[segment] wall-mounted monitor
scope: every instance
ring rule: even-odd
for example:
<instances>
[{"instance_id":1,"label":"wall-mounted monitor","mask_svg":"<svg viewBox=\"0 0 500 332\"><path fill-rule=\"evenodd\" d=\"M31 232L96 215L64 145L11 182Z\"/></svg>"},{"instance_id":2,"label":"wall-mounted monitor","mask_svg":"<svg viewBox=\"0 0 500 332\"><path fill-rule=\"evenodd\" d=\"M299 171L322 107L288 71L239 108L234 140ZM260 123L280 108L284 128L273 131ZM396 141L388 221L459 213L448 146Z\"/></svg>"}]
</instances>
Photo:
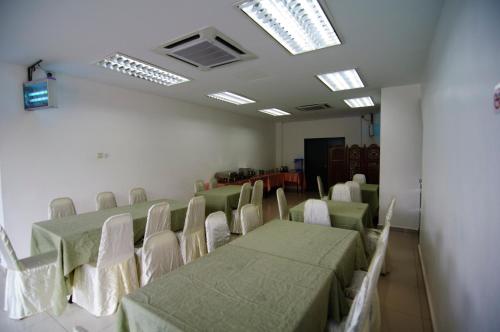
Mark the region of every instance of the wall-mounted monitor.
<instances>
[{"instance_id":1,"label":"wall-mounted monitor","mask_svg":"<svg viewBox=\"0 0 500 332\"><path fill-rule=\"evenodd\" d=\"M39 80L26 82L23 84L24 106L25 110L30 111L46 108L51 108L56 107L55 84L55 78L47 78Z\"/></svg>"}]
</instances>

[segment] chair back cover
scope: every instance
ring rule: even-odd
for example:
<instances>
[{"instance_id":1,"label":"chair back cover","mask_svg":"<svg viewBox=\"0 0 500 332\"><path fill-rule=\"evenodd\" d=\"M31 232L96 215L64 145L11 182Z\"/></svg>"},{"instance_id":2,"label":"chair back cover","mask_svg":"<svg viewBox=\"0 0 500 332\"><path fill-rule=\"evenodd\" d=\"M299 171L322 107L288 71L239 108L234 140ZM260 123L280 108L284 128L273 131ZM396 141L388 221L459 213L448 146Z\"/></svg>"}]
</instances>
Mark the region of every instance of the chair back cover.
<instances>
[{"instance_id":1,"label":"chair back cover","mask_svg":"<svg viewBox=\"0 0 500 332\"><path fill-rule=\"evenodd\" d=\"M317 176L317 184L320 197L321 200L325 195L324 194L324 190L322 180L320 176Z\"/></svg>"},{"instance_id":2,"label":"chair back cover","mask_svg":"<svg viewBox=\"0 0 500 332\"><path fill-rule=\"evenodd\" d=\"M360 184L366 184L366 178L364 174L354 174L353 177L352 181L358 182Z\"/></svg>"},{"instance_id":3,"label":"chair back cover","mask_svg":"<svg viewBox=\"0 0 500 332\"><path fill-rule=\"evenodd\" d=\"M142 188L134 188L130 190L129 195L129 204L131 205L147 201L147 196L145 190Z\"/></svg>"},{"instance_id":4,"label":"chair back cover","mask_svg":"<svg viewBox=\"0 0 500 332\"><path fill-rule=\"evenodd\" d=\"M334 185L332 193L332 200L335 201L351 202L351 194L349 188L346 184L341 184L339 183Z\"/></svg>"},{"instance_id":5,"label":"chair back cover","mask_svg":"<svg viewBox=\"0 0 500 332\"><path fill-rule=\"evenodd\" d=\"M111 208L115 208L117 207L115 195L111 192L101 192L97 194L96 199L96 207L97 211L98 211Z\"/></svg>"},{"instance_id":6,"label":"chair back cover","mask_svg":"<svg viewBox=\"0 0 500 332\"><path fill-rule=\"evenodd\" d=\"M278 188L276 192L277 196L278 206L280 218L282 220L289 220L289 211L285 194L283 189L282 188Z\"/></svg>"},{"instance_id":7,"label":"chair back cover","mask_svg":"<svg viewBox=\"0 0 500 332\"><path fill-rule=\"evenodd\" d=\"M1 259L9 270L21 270L21 268L14 250L10 241L3 227L0 224L0 255Z\"/></svg>"},{"instance_id":8,"label":"chair back cover","mask_svg":"<svg viewBox=\"0 0 500 332\"><path fill-rule=\"evenodd\" d=\"M304 223L321 225L331 227L332 225L329 214L327 202L322 200L314 199L310 199L306 201L304 209Z\"/></svg>"},{"instance_id":9,"label":"chair back cover","mask_svg":"<svg viewBox=\"0 0 500 332\"><path fill-rule=\"evenodd\" d=\"M141 261L140 266L141 270L140 281L141 287L144 286L165 274L176 269L182 265L182 260L179 246L177 238L173 232L169 230L165 230L153 234L145 239L141 255Z\"/></svg>"},{"instance_id":10,"label":"chair back cover","mask_svg":"<svg viewBox=\"0 0 500 332\"><path fill-rule=\"evenodd\" d=\"M171 229L171 214L170 207L168 202L162 202L153 205L149 208L148 212L146 225L145 230L144 239L156 233Z\"/></svg>"},{"instance_id":11,"label":"chair back cover","mask_svg":"<svg viewBox=\"0 0 500 332\"><path fill-rule=\"evenodd\" d=\"M114 265L134 256L134 246L133 223L131 213L125 213L123 214L115 215L108 218L103 225L97 261L97 268L105 268Z\"/></svg>"},{"instance_id":12,"label":"chair back cover","mask_svg":"<svg viewBox=\"0 0 500 332\"><path fill-rule=\"evenodd\" d=\"M202 191L206 190L205 189L205 185L203 180L197 180L194 185L194 192L196 193Z\"/></svg>"},{"instance_id":13,"label":"chair back cover","mask_svg":"<svg viewBox=\"0 0 500 332\"><path fill-rule=\"evenodd\" d=\"M252 204L248 204L243 206L241 210L241 214L242 234L244 235L262 225L262 221L260 215L260 210L258 205Z\"/></svg>"},{"instance_id":14,"label":"chair back cover","mask_svg":"<svg viewBox=\"0 0 500 332\"><path fill-rule=\"evenodd\" d=\"M349 189L352 202L357 202L361 203L362 201L361 191L359 183L358 183L354 181L347 181L345 184Z\"/></svg>"},{"instance_id":15,"label":"chair back cover","mask_svg":"<svg viewBox=\"0 0 500 332\"><path fill-rule=\"evenodd\" d=\"M385 222L388 223L390 223L392 219L393 214L396 201L396 198L394 197L392 198L387 211L386 216Z\"/></svg>"},{"instance_id":16,"label":"chair back cover","mask_svg":"<svg viewBox=\"0 0 500 332\"><path fill-rule=\"evenodd\" d=\"M214 177L212 177L209 181L209 189L213 189L217 187L218 182L216 178Z\"/></svg>"},{"instance_id":17,"label":"chair back cover","mask_svg":"<svg viewBox=\"0 0 500 332\"><path fill-rule=\"evenodd\" d=\"M237 209L239 214L241 212L241 208L245 205L250 203L251 196L252 190L252 186L248 182L243 184L240 191L240 195Z\"/></svg>"},{"instance_id":18,"label":"chair back cover","mask_svg":"<svg viewBox=\"0 0 500 332\"><path fill-rule=\"evenodd\" d=\"M183 234L185 235L203 230L204 232L205 207L205 197L203 196L192 197L189 202L187 211L183 230Z\"/></svg>"},{"instance_id":19,"label":"chair back cover","mask_svg":"<svg viewBox=\"0 0 500 332\"><path fill-rule=\"evenodd\" d=\"M76 214L76 210L73 202L71 198L67 197L63 197L61 198L57 198L51 201L49 205L49 219L53 219L60 218Z\"/></svg>"},{"instance_id":20,"label":"chair back cover","mask_svg":"<svg viewBox=\"0 0 500 332\"><path fill-rule=\"evenodd\" d=\"M217 248L229 242L230 240L230 231L228 225L227 218L225 213L221 211L217 211L210 214L207 218L205 222L206 235L207 243L207 247L208 253L212 252Z\"/></svg>"},{"instance_id":21,"label":"chair back cover","mask_svg":"<svg viewBox=\"0 0 500 332\"><path fill-rule=\"evenodd\" d=\"M262 206L263 194L263 190L264 184L262 180L257 180L254 184L251 196L251 204L256 204L254 205Z\"/></svg>"}]
</instances>

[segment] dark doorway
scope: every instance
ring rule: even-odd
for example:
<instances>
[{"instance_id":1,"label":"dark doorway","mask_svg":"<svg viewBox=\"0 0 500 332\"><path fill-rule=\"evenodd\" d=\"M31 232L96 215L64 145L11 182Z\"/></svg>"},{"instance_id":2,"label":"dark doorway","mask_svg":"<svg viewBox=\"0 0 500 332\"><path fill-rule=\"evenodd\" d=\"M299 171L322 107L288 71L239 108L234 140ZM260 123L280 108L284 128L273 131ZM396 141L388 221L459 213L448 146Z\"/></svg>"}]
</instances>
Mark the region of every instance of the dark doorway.
<instances>
[{"instance_id":1,"label":"dark doorway","mask_svg":"<svg viewBox=\"0 0 500 332\"><path fill-rule=\"evenodd\" d=\"M330 148L338 146L345 147L345 137L337 137L335 138L318 138L304 139L304 151L305 173L307 189L309 191L317 191L317 187L316 176L321 176L326 191L331 186L334 179L329 180L329 152Z\"/></svg>"}]
</instances>

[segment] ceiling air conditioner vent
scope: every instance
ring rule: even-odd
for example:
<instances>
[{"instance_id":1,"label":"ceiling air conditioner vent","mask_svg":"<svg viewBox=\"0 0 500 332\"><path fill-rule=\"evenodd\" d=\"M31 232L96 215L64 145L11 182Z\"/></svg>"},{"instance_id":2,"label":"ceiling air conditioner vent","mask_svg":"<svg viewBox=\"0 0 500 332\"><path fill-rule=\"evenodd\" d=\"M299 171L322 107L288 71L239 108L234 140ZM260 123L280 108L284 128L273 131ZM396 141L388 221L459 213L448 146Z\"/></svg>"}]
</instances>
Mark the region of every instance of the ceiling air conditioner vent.
<instances>
[{"instance_id":1,"label":"ceiling air conditioner vent","mask_svg":"<svg viewBox=\"0 0 500 332\"><path fill-rule=\"evenodd\" d=\"M201 70L207 70L227 64L240 61L252 59L257 57L214 28L207 28L177 39L158 47L154 51L163 55L175 58L198 68Z\"/></svg>"},{"instance_id":2,"label":"ceiling air conditioner vent","mask_svg":"<svg viewBox=\"0 0 500 332\"><path fill-rule=\"evenodd\" d=\"M298 110L303 111L314 111L327 109L331 108L329 104L324 103L322 104L316 104L304 105L296 107Z\"/></svg>"}]
</instances>

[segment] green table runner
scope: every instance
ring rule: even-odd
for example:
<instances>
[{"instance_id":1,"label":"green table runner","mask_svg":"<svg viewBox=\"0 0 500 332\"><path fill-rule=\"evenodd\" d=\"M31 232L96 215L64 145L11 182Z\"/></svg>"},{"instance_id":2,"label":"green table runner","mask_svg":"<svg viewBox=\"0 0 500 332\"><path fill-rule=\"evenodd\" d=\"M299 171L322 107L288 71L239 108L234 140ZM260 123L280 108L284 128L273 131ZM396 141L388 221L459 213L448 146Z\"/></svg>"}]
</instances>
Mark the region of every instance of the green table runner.
<instances>
[{"instance_id":1,"label":"green table runner","mask_svg":"<svg viewBox=\"0 0 500 332\"><path fill-rule=\"evenodd\" d=\"M378 216L379 202L379 184L360 184L361 195L362 197L362 202L369 204L370 210L372 217ZM328 199L332 200L331 199L333 190L333 185L329 190L328 195Z\"/></svg>"},{"instance_id":2,"label":"green table runner","mask_svg":"<svg viewBox=\"0 0 500 332\"><path fill-rule=\"evenodd\" d=\"M355 270L367 268L367 262L362 241L358 232L335 228L330 228L318 225L313 225L277 220L271 221L242 237L230 242L229 247L239 247L253 250L292 260L325 268L334 272L330 289L330 301L329 314L339 322L342 317L348 314L349 306L343 290L349 285Z\"/></svg>"},{"instance_id":3,"label":"green table runner","mask_svg":"<svg viewBox=\"0 0 500 332\"><path fill-rule=\"evenodd\" d=\"M225 212L227 219L228 223L232 222L231 221L232 215L232 210L237 209L241 189L242 185L228 185L208 190L197 192L194 196L204 196L206 200L206 215L217 211L221 211Z\"/></svg>"},{"instance_id":4,"label":"green table runner","mask_svg":"<svg viewBox=\"0 0 500 332\"><path fill-rule=\"evenodd\" d=\"M171 200L165 200L150 201L129 206L120 207L70 216L55 220L51 220L34 223L32 227L31 250L32 255L38 254L54 250L58 250L59 254L59 258L62 262L64 276L68 276L77 266L91 262L96 261L97 257L101 234L102 226L109 217L117 214L126 213L131 213L133 219L134 237L136 241L143 237L149 208L154 204L163 201L169 202L171 211L171 223L173 231L178 231L183 229L184 221L187 209L187 204Z\"/></svg>"},{"instance_id":5,"label":"green table runner","mask_svg":"<svg viewBox=\"0 0 500 332\"><path fill-rule=\"evenodd\" d=\"M300 331L324 331L327 315L329 290L331 282L332 272L327 269L235 246L226 245L205 256L179 268L148 285L123 298L118 313L118 331L125 331Z\"/></svg>"}]
</instances>

